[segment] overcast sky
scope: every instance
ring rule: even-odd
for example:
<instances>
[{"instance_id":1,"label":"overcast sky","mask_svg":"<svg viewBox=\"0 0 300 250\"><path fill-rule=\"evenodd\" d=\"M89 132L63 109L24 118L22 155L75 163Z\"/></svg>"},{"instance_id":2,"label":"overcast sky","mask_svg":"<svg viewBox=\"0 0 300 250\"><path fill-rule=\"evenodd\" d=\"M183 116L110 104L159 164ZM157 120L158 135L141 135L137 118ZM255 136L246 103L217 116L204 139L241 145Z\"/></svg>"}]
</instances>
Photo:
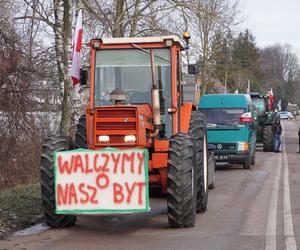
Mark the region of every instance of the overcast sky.
<instances>
[{"instance_id":1,"label":"overcast sky","mask_svg":"<svg viewBox=\"0 0 300 250\"><path fill-rule=\"evenodd\" d=\"M283 44L287 43L292 45L300 60L300 0L240 0L240 8L245 17L244 26L250 29L256 38L257 45L260 47L273 44L277 42Z\"/></svg>"}]
</instances>

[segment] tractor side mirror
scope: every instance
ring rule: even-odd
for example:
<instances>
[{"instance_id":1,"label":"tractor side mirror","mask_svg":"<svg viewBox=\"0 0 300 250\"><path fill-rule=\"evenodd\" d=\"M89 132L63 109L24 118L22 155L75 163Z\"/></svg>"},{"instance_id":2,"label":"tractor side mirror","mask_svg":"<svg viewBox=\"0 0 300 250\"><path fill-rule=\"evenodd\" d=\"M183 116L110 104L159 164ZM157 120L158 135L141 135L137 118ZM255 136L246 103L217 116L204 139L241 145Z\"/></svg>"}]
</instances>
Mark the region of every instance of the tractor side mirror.
<instances>
[{"instance_id":1,"label":"tractor side mirror","mask_svg":"<svg viewBox=\"0 0 300 250\"><path fill-rule=\"evenodd\" d=\"M197 64L189 64L188 67L188 73L191 75L197 75L200 71L200 64L196 63Z\"/></svg>"},{"instance_id":2,"label":"tractor side mirror","mask_svg":"<svg viewBox=\"0 0 300 250\"><path fill-rule=\"evenodd\" d=\"M88 76L88 71L85 69L80 69L80 84L84 86L87 84Z\"/></svg>"},{"instance_id":3,"label":"tractor side mirror","mask_svg":"<svg viewBox=\"0 0 300 250\"><path fill-rule=\"evenodd\" d=\"M197 73L197 71L196 64L189 64L188 67L188 73L191 75L196 75Z\"/></svg>"}]
</instances>

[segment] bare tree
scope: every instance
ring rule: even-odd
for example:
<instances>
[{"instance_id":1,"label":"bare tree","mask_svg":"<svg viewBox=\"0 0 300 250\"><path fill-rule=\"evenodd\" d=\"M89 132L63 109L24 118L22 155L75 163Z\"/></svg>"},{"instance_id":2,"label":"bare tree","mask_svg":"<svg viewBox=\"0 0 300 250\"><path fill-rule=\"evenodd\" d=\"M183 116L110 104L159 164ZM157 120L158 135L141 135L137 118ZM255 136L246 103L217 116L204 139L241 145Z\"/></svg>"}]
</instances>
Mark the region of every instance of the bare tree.
<instances>
[{"instance_id":1,"label":"bare tree","mask_svg":"<svg viewBox=\"0 0 300 250\"><path fill-rule=\"evenodd\" d=\"M54 33L54 39L55 57L57 68L57 78L61 89L62 97L62 106L60 130L62 134L74 136L74 134L76 121L78 118L79 107L76 105L78 97L78 89L73 87L70 79L69 68L71 58L72 22L72 11L76 3L72 0L53 0L49 1L31 0L23 0L27 7L32 10L30 15L26 14L16 18L19 19L28 19L32 22L35 20L47 24L51 29L53 35ZM41 29L40 35L44 35L45 31Z\"/></svg>"},{"instance_id":2,"label":"bare tree","mask_svg":"<svg viewBox=\"0 0 300 250\"><path fill-rule=\"evenodd\" d=\"M28 112L35 104L31 97L31 83L36 75L34 70L36 65L36 61L29 50L25 40L30 39L30 35L25 38L18 35L10 17L9 8L5 9L0 8L6 11L0 12L0 106L0 139L1 143L0 148L0 188L10 184L17 184L21 183L25 180L34 179L36 176L35 172L37 159L40 147L37 127L32 113ZM0 2L0 7L3 7L2 2Z\"/></svg>"},{"instance_id":3,"label":"bare tree","mask_svg":"<svg viewBox=\"0 0 300 250\"><path fill-rule=\"evenodd\" d=\"M201 65L201 84L202 94L206 94L206 88L211 76L210 61L212 53L213 43L217 35L218 36L224 36L231 30L240 22L239 15L239 11L238 7L239 1L237 0L230 3L225 0L190 0L185 4L188 9L187 13L185 14L188 18L192 31L195 34L197 42L193 45L197 48L199 57L198 59Z\"/></svg>"},{"instance_id":4,"label":"bare tree","mask_svg":"<svg viewBox=\"0 0 300 250\"><path fill-rule=\"evenodd\" d=\"M182 1L178 0L110 0L106 1L102 0L82 0L83 5L87 13L85 13L97 19L101 35L115 37L152 35L165 34L172 32L170 28L176 19L180 19L179 14L170 22L176 11L178 12L179 7L182 6ZM178 25L177 30L178 32Z\"/></svg>"},{"instance_id":5,"label":"bare tree","mask_svg":"<svg viewBox=\"0 0 300 250\"><path fill-rule=\"evenodd\" d=\"M299 75L299 68L298 59L296 55L293 51L290 45L286 45L274 44L276 45L269 46L261 50L262 64L262 69L264 73L265 81L264 87L266 91L272 87L276 95L276 100L281 99L283 108L287 105L288 102L292 102L294 103L298 101L298 94L300 82Z\"/></svg>"}]
</instances>

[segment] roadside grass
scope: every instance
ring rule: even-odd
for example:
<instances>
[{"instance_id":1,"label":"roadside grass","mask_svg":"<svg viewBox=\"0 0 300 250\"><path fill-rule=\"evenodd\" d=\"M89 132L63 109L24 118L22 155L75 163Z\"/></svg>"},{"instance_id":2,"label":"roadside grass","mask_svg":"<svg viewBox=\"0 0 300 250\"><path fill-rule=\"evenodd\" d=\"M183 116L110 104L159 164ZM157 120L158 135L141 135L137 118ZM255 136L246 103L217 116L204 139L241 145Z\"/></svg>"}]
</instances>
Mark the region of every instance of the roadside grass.
<instances>
[{"instance_id":1,"label":"roadside grass","mask_svg":"<svg viewBox=\"0 0 300 250\"><path fill-rule=\"evenodd\" d=\"M38 222L42 217L42 213L40 193L40 184L28 184L6 189L1 191L0 192L0 238L5 236L3 235L8 232L34 224Z\"/></svg>"}]
</instances>

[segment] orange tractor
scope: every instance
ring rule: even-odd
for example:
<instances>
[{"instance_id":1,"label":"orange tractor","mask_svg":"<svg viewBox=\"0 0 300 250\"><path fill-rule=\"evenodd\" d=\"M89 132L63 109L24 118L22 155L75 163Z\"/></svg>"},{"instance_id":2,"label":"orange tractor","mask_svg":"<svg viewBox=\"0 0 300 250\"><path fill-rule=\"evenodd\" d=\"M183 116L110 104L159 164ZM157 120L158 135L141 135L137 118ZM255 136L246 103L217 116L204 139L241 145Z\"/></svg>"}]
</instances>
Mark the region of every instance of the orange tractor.
<instances>
[{"instance_id":1,"label":"orange tractor","mask_svg":"<svg viewBox=\"0 0 300 250\"><path fill-rule=\"evenodd\" d=\"M90 41L91 55L89 80L90 88L90 98L84 115L80 117L77 129L75 143L69 137L58 135L47 139L43 147L41 163L41 177L42 199L46 223L51 227L60 228L74 225L76 218L76 213L57 214L55 209L57 198L54 176L56 171L53 156L55 152L79 148L86 149L90 152L104 149L108 147L123 150L146 149L149 155L147 177L149 189L159 188L162 194L166 194L168 219L170 227L191 227L195 225L196 213L207 211L209 177L207 140L204 117L197 109L197 102L188 101L184 100L184 85L182 78L181 54L185 47L177 36L166 36L164 37L115 38L94 39ZM81 84L87 84L87 72L82 70Z\"/></svg>"}]
</instances>

